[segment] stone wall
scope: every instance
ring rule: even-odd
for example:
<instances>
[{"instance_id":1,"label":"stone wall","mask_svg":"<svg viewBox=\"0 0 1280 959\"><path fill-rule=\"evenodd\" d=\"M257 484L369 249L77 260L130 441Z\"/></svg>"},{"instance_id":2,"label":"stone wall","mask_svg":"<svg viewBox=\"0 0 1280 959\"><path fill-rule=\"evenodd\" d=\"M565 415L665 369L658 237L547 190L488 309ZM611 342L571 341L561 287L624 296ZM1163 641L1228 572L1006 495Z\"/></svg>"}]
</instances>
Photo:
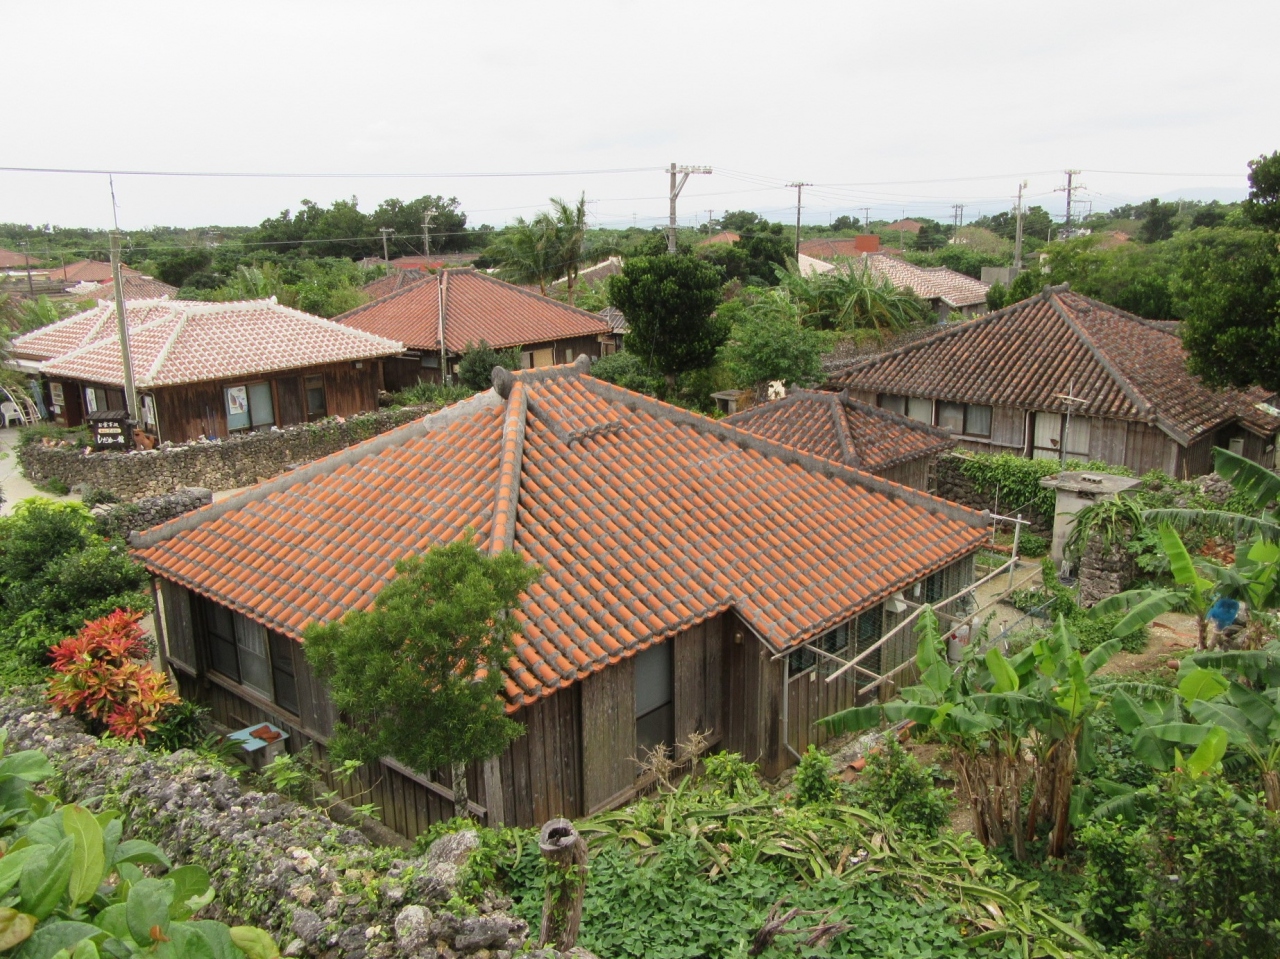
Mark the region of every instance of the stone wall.
<instances>
[{"instance_id":1,"label":"stone wall","mask_svg":"<svg viewBox=\"0 0 1280 959\"><path fill-rule=\"evenodd\" d=\"M124 500L163 495L184 487L200 487L216 491L243 487L277 475L294 466L317 459L426 415L439 406L397 408L346 418L334 417L315 423L238 435L226 440L198 441L181 445L166 445L151 451L93 452L66 446L30 444L18 452L25 476L38 485L56 477L70 487L106 490Z\"/></svg>"},{"instance_id":2,"label":"stone wall","mask_svg":"<svg viewBox=\"0 0 1280 959\"><path fill-rule=\"evenodd\" d=\"M94 801L125 814L125 835L158 843L176 864L197 862L207 867L219 896L200 916L262 926L280 942L286 956L322 956L326 959L389 959L393 957L507 959L526 946L527 924L510 912L510 902L489 890L470 915L456 915L443 907L457 891L459 872L478 843L475 832L465 831L441 837L422 857L371 844L361 832L336 823L319 811L274 794L245 790L227 771L185 750L164 756L135 746L103 745L71 719L55 717L35 690L27 689L0 695L0 727L8 732L11 749L42 749L58 771L61 796L67 802ZM522 957L554 959L562 954L546 949L521 953ZM575 959L591 954L574 949Z\"/></svg>"},{"instance_id":3,"label":"stone wall","mask_svg":"<svg viewBox=\"0 0 1280 959\"><path fill-rule=\"evenodd\" d=\"M213 498L213 492L206 488L184 488L165 495L143 498L131 503L121 503L96 507L93 511L98 528L103 535L127 538L129 533L150 528L211 503Z\"/></svg>"},{"instance_id":4,"label":"stone wall","mask_svg":"<svg viewBox=\"0 0 1280 959\"><path fill-rule=\"evenodd\" d=\"M1090 608L1103 599L1121 592L1138 575L1134 555L1127 550L1125 542L1113 543L1110 548L1104 548L1101 537L1095 535L1082 557L1077 573L1078 587L1078 603L1085 608Z\"/></svg>"},{"instance_id":5,"label":"stone wall","mask_svg":"<svg viewBox=\"0 0 1280 959\"><path fill-rule=\"evenodd\" d=\"M991 493L979 493L972 482L961 470L962 457L944 454L936 460L936 484L937 496L979 510L988 510L1001 515L1010 515L1009 510L1020 504L997 503ZM1030 524L1029 531L1048 538L1052 534L1053 516L1045 517L1032 508L1025 508L1020 511Z\"/></svg>"}]
</instances>

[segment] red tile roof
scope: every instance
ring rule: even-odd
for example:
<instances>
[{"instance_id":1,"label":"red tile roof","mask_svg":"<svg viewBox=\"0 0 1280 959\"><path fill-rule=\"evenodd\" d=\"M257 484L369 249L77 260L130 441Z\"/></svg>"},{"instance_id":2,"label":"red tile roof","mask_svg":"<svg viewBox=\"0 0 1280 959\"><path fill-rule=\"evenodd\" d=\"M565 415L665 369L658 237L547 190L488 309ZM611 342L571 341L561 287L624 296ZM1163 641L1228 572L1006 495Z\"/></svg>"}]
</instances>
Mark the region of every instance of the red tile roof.
<instances>
[{"instance_id":1,"label":"red tile roof","mask_svg":"<svg viewBox=\"0 0 1280 959\"><path fill-rule=\"evenodd\" d=\"M122 275L123 289L126 300L157 299L176 296L180 289L161 281L145 275ZM114 284L111 279L100 283L83 283L68 289L67 292L86 299L114 300Z\"/></svg>"},{"instance_id":2,"label":"red tile roof","mask_svg":"<svg viewBox=\"0 0 1280 959\"><path fill-rule=\"evenodd\" d=\"M421 269L397 269L363 286L362 291L372 299L377 299L399 290L406 286L427 278L430 274L426 271Z\"/></svg>"},{"instance_id":3,"label":"red tile roof","mask_svg":"<svg viewBox=\"0 0 1280 959\"><path fill-rule=\"evenodd\" d=\"M936 455L956 445L949 433L886 410L852 400L847 392L839 393L795 389L785 398L758 405L728 417L724 421L752 433L811 454L875 473L924 457Z\"/></svg>"},{"instance_id":4,"label":"red tile roof","mask_svg":"<svg viewBox=\"0 0 1280 959\"><path fill-rule=\"evenodd\" d=\"M63 265L48 267L49 278L63 281L69 286L82 282L106 282L112 279L112 271L109 263L95 260L83 260ZM140 272L121 263L120 269L122 275L142 276Z\"/></svg>"},{"instance_id":5,"label":"red tile roof","mask_svg":"<svg viewBox=\"0 0 1280 959\"><path fill-rule=\"evenodd\" d=\"M791 648L978 548L987 535L983 515L590 378L582 361L572 366L496 375L496 389L135 537L136 554L151 570L296 639L308 623L330 621L351 609L367 607L399 559L475 531L489 551L512 547L545 570L516 611L524 631L506 671L510 709L533 701L732 607L775 651Z\"/></svg>"},{"instance_id":6,"label":"red tile roof","mask_svg":"<svg viewBox=\"0 0 1280 959\"><path fill-rule=\"evenodd\" d=\"M1072 292L1064 284L974 321L960 324L887 353L859 361L830 376L833 387L1065 413L1069 404L1061 398L1069 393L1088 401L1074 410L1085 415L1145 422L1159 426L1182 444L1237 417L1265 435L1280 429L1280 421L1253 406L1271 396L1263 390L1213 392L1185 370L1186 356L1178 336L1164 327Z\"/></svg>"},{"instance_id":7,"label":"red tile roof","mask_svg":"<svg viewBox=\"0 0 1280 959\"><path fill-rule=\"evenodd\" d=\"M889 224L883 228L887 231L909 232L913 234L918 234L923 226L922 222L909 218L905 218Z\"/></svg>"},{"instance_id":8,"label":"red tile roof","mask_svg":"<svg viewBox=\"0 0 1280 959\"><path fill-rule=\"evenodd\" d=\"M799 252L818 259L826 259L832 257L857 257L867 253L876 253L880 248L880 236L873 234L864 234L853 237L841 238L817 238L806 240L800 243Z\"/></svg>"},{"instance_id":9,"label":"red tile roof","mask_svg":"<svg viewBox=\"0 0 1280 959\"><path fill-rule=\"evenodd\" d=\"M600 317L470 269L448 269L339 316L334 320L350 327L403 341L409 349L439 350L439 301L443 298L445 305L445 347L454 354L483 339L494 349L610 333L609 325ZM442 297L440 283L445 283Z\"/></svg>"},{"instance_id":10,"label":"red tile roof","mask_svg":"<svg viewBox=\"0 0 1280 959\"><path fill-rule=\"evenodd\" d=\"M280 305L273 299L223 303L171 300L133 301L125 304L130 328L130 348L137 386L147 388L238 377L330 363L373 359L400 353L404 345ZM70 345L69 349L53 355L40 365L44 374L123 386L124 376L119 343L116 335L114 304L102 303L96 308L17 339L15 346L24 355Z\"/></svg>"},{"instance_id":11,"label":"red tile roof","mask_svg":"<svg viewBox=\"0 0 1280 959\"><path fill-rule=\"evenodd\" d=\"M718 244L733 244L738 242L741 238L739 233L731 231L722 231L697 242L699 246L704 246Z\"/></svg>"},{"instance_id":12,"label":"red tile roof","mask_svg":"<svg viewBox=\"0 0 1280 959\"><path fill-rule=\"evenodd\" d=\"M25 268L30 261L21 253L2 248L0 248L0 269Z\"/></svg>"}]
</instances>

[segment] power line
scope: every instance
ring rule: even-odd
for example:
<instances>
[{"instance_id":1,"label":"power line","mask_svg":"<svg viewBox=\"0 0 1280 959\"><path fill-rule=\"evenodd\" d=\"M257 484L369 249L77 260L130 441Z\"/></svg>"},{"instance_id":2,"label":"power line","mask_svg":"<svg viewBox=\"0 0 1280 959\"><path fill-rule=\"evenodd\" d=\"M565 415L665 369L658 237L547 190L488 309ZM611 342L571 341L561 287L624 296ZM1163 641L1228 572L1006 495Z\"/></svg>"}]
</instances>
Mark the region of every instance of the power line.
<instances>
[{"instance_id":1,"label":"power line","mask_svg":"<svg viewBox=\"0 0 1280 959\"><path fill-rule=\"evenodd\" d=\"M434 178L444 179L467 178L538 177L626 174L662 171L664 167L645 167L536 171L431 173L412 172L402 173L323 173L187 171L129 170L98 168L62 168L11 166L0 166L0 172L16 172L62 174L216 178L325 179L411 179Z\"/></svg>"}]
</instances>

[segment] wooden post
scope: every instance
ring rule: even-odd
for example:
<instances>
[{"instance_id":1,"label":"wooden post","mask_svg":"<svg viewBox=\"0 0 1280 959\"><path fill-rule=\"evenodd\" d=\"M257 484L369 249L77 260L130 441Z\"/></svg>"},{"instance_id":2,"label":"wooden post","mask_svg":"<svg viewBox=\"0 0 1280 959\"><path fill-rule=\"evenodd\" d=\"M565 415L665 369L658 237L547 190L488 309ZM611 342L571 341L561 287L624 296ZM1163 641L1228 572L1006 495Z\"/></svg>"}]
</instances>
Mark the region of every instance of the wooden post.
<instances>
[{"instance_id":1,"label":"wooden post","mask_svg":"<svg viewBox=\"0 0 1280 959\"><path fill-rule=\"evenodd\" d=\"M545 823L540 832L539 847L550 868L560 875L550 877L546 888L539 944L541 948L549 946L561 952L567 952L575 946L579 932L587 874L587 846L570 821L562 818L554 818Z\"/></svg>"}]
</instances>

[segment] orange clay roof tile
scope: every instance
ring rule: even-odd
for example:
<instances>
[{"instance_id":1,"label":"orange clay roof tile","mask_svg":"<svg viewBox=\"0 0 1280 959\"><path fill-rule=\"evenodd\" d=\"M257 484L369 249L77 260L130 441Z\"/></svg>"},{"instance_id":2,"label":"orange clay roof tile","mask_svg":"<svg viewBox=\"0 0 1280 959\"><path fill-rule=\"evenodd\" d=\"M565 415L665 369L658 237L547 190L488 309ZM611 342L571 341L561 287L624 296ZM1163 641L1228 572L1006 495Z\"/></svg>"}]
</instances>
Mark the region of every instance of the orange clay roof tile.
<instances>
[{"instance_id":1,"label":"orange clay roof tile","mask_svg":"<svg viewBox=\"0 0 1280 959\"><path fill-rule=\"evenodd\" d=\"M515 614L523 632L506 672L508 708L517 708L732 607L773 650L784 651L980 547L986 530L981 515L850 468L594 380L574 365L513 375L528 395L512 545L545 569ZM353 449L355 458L305 477L275 480L139 537L137 555L154 571L298 639L308 622L327 621L370 603L400 557L478 531L487 546L494 514L510 506L494 499L514 486L500 483L507 402L496 391L474 399Z\"/></svg>"}]
</instances>

